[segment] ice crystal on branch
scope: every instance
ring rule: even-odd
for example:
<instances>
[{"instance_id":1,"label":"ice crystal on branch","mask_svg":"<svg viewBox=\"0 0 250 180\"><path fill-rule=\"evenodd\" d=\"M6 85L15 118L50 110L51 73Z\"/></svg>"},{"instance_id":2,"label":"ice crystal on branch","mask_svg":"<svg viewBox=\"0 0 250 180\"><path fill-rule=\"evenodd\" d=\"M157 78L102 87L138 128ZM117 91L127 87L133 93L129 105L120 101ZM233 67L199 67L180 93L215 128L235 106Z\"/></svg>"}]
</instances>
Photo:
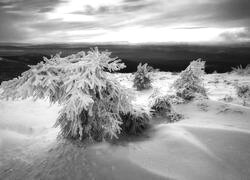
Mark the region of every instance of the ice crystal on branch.
<instances>
[{"instance_id":1,"label":"ice crystal on branch","mask_svg":"<svg viewBox=\"0 0 250 180\"><path fill-rule=\"evenodd\" d=\"M19 77L1 84L2 91L1 98L24 99L30 97L42 99L49 98L51 103L57 103L62 106L59 116L56 122L56 126L60 126L62 136L80 139L88 137L97 140L101 140L104 138L109 138L116 137L122 130L123 119L121 118L121 114L127 114L131 112L133 108L130 103L130 98L128 94L120 84L110 77L110 72L116 71L126 67L119 59L110 57L111 53L107 51L100 52L96 47L85 53L84 51L65 57L60 57L60 54L53 56L49 59L45 58L43 62L38 63L37 65L31 66L29 70L25 72Z\"/></svg>"}]
</instances>

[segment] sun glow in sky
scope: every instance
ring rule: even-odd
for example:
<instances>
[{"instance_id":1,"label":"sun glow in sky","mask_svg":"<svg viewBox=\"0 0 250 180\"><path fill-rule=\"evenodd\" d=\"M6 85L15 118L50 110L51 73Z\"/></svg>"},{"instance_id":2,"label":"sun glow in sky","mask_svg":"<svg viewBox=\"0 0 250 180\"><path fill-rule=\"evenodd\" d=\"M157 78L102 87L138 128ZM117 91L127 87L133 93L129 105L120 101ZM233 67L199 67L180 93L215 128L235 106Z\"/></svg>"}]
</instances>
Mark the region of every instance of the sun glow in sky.
<instances>
[{"instance_id":1,"label":"sun glow in sky","mask_svg":"<svg viewBox=\"0 0 250 180\"><path fill-rule=\"evenodd\" d=\"M214 0L42 0L2 0L0 3L0 42L30 42L34 43L75 42L120 42L141 43L154 42L179 43L183 42L192 43L223 43L246 42L250 41L250 0L220 0L222 1Z\"/></svg>"},{"instance_id":2,"label":"sun glow in sky","mask_svg":"<svg viewBox=\"0 0 250 180\"><path fill-rule=\"evenodd\" d=\"M160 43L165 42L176 43L187 42L198 42L196 43L203 42L216 41L218 42L223 41L223 38L219 37L220 34L225 33L233 33L244 32L244 28L229 28L225 29L221 28L213 28L191 29L182 29L160 28L147 28L135 27L131 27L105 34L96 38L92 38L92 41L95 42L99 40L104 42L107 41L115 41L118 39L121 41L127 41L131 43L137 43L158 42ZM81 34L80 32L79 35Z\"/></svg>"}]
</instances>

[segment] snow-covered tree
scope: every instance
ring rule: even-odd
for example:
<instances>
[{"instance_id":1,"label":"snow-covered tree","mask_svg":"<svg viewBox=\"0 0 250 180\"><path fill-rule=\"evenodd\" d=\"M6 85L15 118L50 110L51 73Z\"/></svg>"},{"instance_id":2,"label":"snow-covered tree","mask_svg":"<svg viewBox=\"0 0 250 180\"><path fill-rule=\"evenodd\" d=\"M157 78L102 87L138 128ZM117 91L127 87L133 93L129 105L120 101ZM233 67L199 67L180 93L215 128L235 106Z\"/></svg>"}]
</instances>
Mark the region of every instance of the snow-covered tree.
<instances>
[{"instance_id":1,"label":"snow-covered tree","mask_svg":"<svg viewBox=\"0 0 250 180\"><path fill-rule=\"evenodd\" d=\"M171 101L171 100L170 96L164 95L166 96L156 96L151 102L151 111L153 115L157 117L158 116L165 118L169 122L174 122L179 120L183 118L184 117L180 114L175 112L175 111L172 106Z\"/></svg>"},{"instance_id":2,"label":"snow-covered tree","mask_svg":"<svg viewBox=\"0 0 250 180\"><path fill-rule=\"evenodd\" d=\"M199 60L192 61L188 67L183 71L181 73L179 78L175 81L173 85L176 90L176 95L182 98L187 101L191 100L196 97L201 95L202 96L206 97L206 91L204 87L202 82L203 80L202 78L204 74L205 62L206 61L201 61L201 59L197 59Z\"/></svg>"},{"instance_id":3,"label":"snow-covered tree","mask_svg":"<svg viewBox=\"0 0 250 180\"><path fill-rule=\"evenodd\" d=\"M126 114L121 114L122 120L123 118L123 123L121 126L125 134L130 134L134 135L142 133L144 130L148 128L150 119L150 115L148 111L135 105L133 106L133 110Z\"/></svg>"},{"instance_id":4,"label":"snow-covered tree","mask_svg":"<svg viewBox=\"0 0 250 180\"><path fill-rule=\"evenodd\" d=\"M144 113L133 113L133 107L130 102L130 97L124 88L110 76L110 72L116 71L126 67L119 59L110 57L111 53L107 51L100 52L96 47L86 53L82 51L66 57L60 57L60 53L50 58L51 59L44 58L44 60L36 65L30 66L29 70L25 72L19 77L9 81L4 82L0 85L2 89L1 98L24 99L30 97L37 99L49 98L51 103L57 103L62 106L60 113L55 125L60 127L62 137L69 137L79 139L89 138L97 140L101 140L105 138L109 138L116 137L122 130L123 119L124 115L131 114L144 117ZM145 120L139 123L146 123Z\"/></svg>"},{"instance_id":5,"label":"snow-covered tree","mask_svg":"<svg viewBox=\"0 0 250 180\"><path fill-rule=\"evenodd\" d=\"M250 64L248 64L248 66L247 64L245 68L241 67L243 66L241 65L237 67L232 67L232 72L233 72L239 75L250 75Z\"/></svg>"},{"instance_id":6,"label":"snow-covered tree","mask_svg":"<svg viewBox=\"0 0 250 180\"><path fill-rule=\"evenodd\" d=\"M250 101L250 86L248 85L238 85L238 84L235 86L236 90L237 96L241 98L243 102L243 105L246 106L248 101Z\"/></svg>"},{"instance_id":7,"label":"snow-covered tree","mask_svg":"<svg viewBox=\"0 0 250 180\"><path fill-rule=\"evenodd\" d=\"M143 66L141 63L137 66L137 71L135 73L133 83L134 83L134 87L138 89L136 90L140 90L147 89L151 88L152 75L152 71L153 72L158 70L153 69L153 67L147 65L149 64L145 63Z\"/></svg>"}]
</instances>

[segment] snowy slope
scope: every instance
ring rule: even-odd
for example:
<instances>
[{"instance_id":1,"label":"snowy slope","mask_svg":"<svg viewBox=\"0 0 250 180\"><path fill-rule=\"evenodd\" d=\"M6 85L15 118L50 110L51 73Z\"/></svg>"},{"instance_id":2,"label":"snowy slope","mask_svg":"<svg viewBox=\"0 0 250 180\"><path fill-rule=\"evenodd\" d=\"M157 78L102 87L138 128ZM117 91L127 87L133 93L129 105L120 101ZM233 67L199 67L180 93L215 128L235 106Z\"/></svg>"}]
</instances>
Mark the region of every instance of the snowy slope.
<instances>
[{"instance_id":1,"label":"snowy slope","mask_svg":"<svg viewBox=\"0 0 250 180\"><path fill-rule=\"evenodd\" d=\"M0 179L125 179L197 179L247 179L250 175L250 118L250 107L243 107L235 92L234 83L241 82L250 85L250 77L227 73L223 74L213 74L205 75L204 80L205 86L208 91L209 100L174 106L177 112L183 114L185 118L181 121L173 124L161 124L154 127L141 138L129 138L113 144L107 143L100 143L86 147L80 147L73 144L56 140L58 129L52 128L60 108L56 105L50 105L46 100L32 101L31 99L15 101L0 101ZM175 91L170 87L178 75L168 72L158 72L153 75L153 89L137 92L132 85L132 74L117 74L113 76L125 87L129 89L134 95L133 103L148 108L151 94L155 92L162 94L171 94ZM232 103L221 100L227 95L233 98Z\"/></svg>"}]
</instances>

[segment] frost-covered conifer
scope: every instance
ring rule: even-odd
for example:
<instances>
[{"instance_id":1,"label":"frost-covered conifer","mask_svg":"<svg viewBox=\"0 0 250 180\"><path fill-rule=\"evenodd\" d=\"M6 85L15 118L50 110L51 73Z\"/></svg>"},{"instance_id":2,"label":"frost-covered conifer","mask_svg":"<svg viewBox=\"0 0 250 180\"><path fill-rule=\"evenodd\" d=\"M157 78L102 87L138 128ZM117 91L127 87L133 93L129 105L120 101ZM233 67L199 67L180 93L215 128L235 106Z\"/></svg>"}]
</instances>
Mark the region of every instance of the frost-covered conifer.
<instances>
[{"instance_id":1,"label":"frost-covered conifer","mask_svg":"<svg viewBox=\"0 0 250 180\"><path fill-rule=\"evenodd\" d=\"M148 89L151 88L151 84L152 78L151 79L152 72L157 71L153 69L153 67L147 65L149 64L145 63L143 66L141 63L137 66L137 70L134 76L134 80L133 81L134 85L133 86L138 90Z\"/></svg>"},{"instance_id":2,"label":"frost-covered conifer","mask_svg":"<svg viewBox=\"0 0 250 180\"><path fill-rule=\"evenodd\" d=\"M167 121L172 122L178 121L179 120L183 118L184 117L180 114L176 113L172 106L170 97L168 96L160 96L156 97L152 100L151 105L152 114L155 116L159 116L165 118L167 118Z\"/></svg>"},{"instance_id":3,"label":"frost-covered conifer","mask_svg":"<svg viewBox=\"0 0 250 180\"><path fill-rule=\"evenodd\" d=\"M110 77L110 72L116 71L126 67L119 59L110 57L111 53L106 51L101 52L96 48L85 53L84 51L65 57L60 57L60 53L50 58L51 59L44 58L44 60L36 65L30 66L29 70L25 72L19 77L1 84L2 91L0 94L2 98L13 99L33 97L35 99L40 99L49 98L51 103L57 103L62 106L59 116L55 125L61 127L61 136L82 139L87 137L92 139L99 140L115 137L122 131L123 115L131 114L144 117L143 113L135 114L130 103L130 98L128 94L120 84ZM148 122L142 120L139 124Z\"/></svg>"},{"instance_id":4,"label":"frost-covered conifer","mask_svg":"<svg viewBox=\"0 0 250 180\"><path fill-rule=\"evenodd\" d=\"M124 132L124 133L128 134L132 134L134 135L142 133L144 130L148 128L150 119L150 115L148 111L146 110L137 106L133 106L133 110L126 114L121 114L121 116L123 120L122 128Z\"/></svg>"},{"instance_id":5,"label":"frost-covered conifer","mask_svg":"<svg viewBox=\"0 0 250 180\"><path fill-rule=\"evenodd\" d=\"M173 85L176 90L176 95L182 98L187 101L191 100L196 97L200 95L206 97L206 91L202 83L202 76L204 75L205 61L201 61L201 59L199 59L195 61L192 61L188 67L183 71L181 73L179 78L175 81Z\"/></svg>"},{"instance_id":6,"label":"frost-covered conifer","mask_svg":"<svg viewBox=\"0 0 250 180\"><path fill-rule=\"evenodd\" d=\"M237 67L232 67L232 72L234 72L239 75L250 75L250 64L248 64L248 66L247 64L245 68L241 67L243 66L241 65Z\"/></svg>"},{"instance_id":7,"label":"frost-covered conifer","mask_svg":"<svg viewBox=\"0 0 250 180\"><path fill-rule=\"evenodd\" d=\"M250 86L248 85L236 85L235 88L236 88L236 92L239 98L240 97L242 99L243 103L244 107L245 105L246 107L247 101L250 101Z\"/></svg>"}]
</instances>

